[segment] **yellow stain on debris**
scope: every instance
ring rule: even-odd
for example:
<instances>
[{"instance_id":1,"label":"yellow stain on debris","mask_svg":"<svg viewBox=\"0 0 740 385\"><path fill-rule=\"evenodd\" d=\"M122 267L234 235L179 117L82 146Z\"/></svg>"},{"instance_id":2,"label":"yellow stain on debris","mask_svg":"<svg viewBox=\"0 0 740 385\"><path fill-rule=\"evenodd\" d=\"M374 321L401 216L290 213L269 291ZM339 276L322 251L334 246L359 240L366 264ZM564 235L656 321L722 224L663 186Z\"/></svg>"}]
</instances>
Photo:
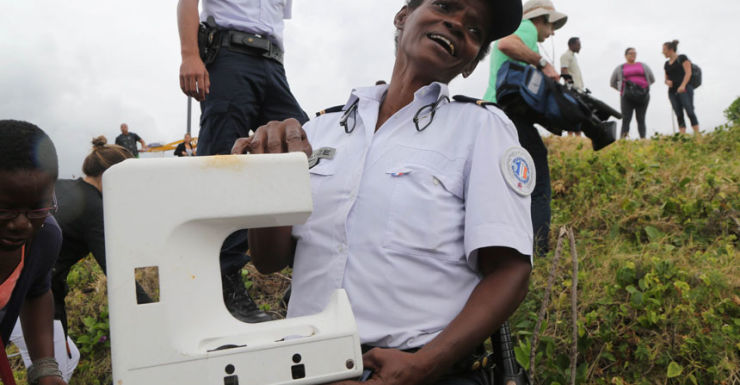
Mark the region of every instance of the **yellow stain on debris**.
<instances>
[{"instance_id":1,"label":"yellow stain on debris","mask_svg":"<svg viewBox=\"0 0 740 385\"><path fill-rule=\"evenodd\" d=\"M239 171L243 170L245 164L244 161L243 156L231 155L215 155L211 156L205 157L206 160L203 167L206 168L230 169L234 171Z\"/></svg>"}]
</instances>

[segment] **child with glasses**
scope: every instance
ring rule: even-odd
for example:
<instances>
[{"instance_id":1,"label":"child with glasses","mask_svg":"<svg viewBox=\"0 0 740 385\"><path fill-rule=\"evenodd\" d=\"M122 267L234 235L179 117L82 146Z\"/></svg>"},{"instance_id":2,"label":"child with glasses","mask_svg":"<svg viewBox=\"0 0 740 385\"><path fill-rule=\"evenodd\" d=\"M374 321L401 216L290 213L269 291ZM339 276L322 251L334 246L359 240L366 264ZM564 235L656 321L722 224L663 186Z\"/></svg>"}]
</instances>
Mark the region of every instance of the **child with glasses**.
<instances>
[{"instance_id":1,"label":"child with glasses","mask_svg":"<svg viewBox=\"0 0 740 385\"><path fill-rule=\"evenodd\" d=\"M61 245L61 232L52 215L57 207L54 197L54 184L58 176L58 162L55 148L51 140L41 129L30 123L11 120L0 120L0 336L2 340L0 355L0 366L6 360L4 347L19 316L33 364L28 370L28 384L51 385L65 384L54 358L53 329L53 299L50 287L50 274ZM7 384L12 380L3 378L3 382Z\"/></svg>"}]
</instances>

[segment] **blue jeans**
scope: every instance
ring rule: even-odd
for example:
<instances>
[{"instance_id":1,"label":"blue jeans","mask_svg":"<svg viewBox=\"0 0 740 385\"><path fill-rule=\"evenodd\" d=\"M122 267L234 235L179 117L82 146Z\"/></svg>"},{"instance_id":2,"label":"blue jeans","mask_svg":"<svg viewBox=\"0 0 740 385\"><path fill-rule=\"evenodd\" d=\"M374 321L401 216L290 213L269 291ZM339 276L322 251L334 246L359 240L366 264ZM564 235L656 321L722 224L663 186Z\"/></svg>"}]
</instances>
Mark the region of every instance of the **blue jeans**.
<instances>
[{"instance_id":1,"label":"blue jeans","mask_svg":"<svg viewBox=\"0 0 740 385\"><path fill-rule=\"evenodd\" d=\"M694 102L693 104L694 88L690 85L686 85L686 92L682 93L672 92L669 90L668 96L677 118L679 127L685 128L686 124L684 118L684 110L689 118L692 126L698 126L699 123L694 111Z\"/></svg>"},{"instance_id":2,"label":"blue jeans","mask_svg":"<svg viewBox=\"0 0 740 385\"><path fill-rule=\"evenodd\" d=\"M551 191L549 165L547 157L548 151L537 130L529 119L523 116L511 115L510 118L516 126L520 143L523 148L529 152L535 162L536 182L534 190L531 196L531 216L533 224L534 242L534 255L543 255L547 253L549 249L549 238L551 215Z\"/></svg>"},{"instance_id":3,"label":"blue jeans","mask_svg":"<svg viewBox=\"0 0 740 385\"><path fill-rule=\"evenodd\" d=\"M207 66L211 82L210 92L201 105L200 129L197 152L199 156L222 154L229 154L236 139L248 136L250 132L272 120L284 120L293 117L303 124L309 119L290 91L283 65L276 61L254 54L233 51L226 47L222 47L215 61ZM250 260L246 253L248 247L246 230L239 230L225 239L221 252L221 269L224 274L231 273L242 268Z\"/></svg>"}]
</instances>

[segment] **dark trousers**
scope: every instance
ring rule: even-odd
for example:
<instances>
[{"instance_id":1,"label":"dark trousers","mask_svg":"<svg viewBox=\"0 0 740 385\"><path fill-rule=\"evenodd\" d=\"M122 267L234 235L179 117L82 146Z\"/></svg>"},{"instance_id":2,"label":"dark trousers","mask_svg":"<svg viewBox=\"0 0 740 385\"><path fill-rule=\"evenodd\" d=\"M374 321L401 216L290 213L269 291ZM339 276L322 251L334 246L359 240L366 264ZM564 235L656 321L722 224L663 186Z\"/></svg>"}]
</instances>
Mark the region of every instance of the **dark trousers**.
<instances>
[{"instance_id":1,"label":"dark trousers","mask_svg":"<svg viewBox=\"0 0 740 385\"><path fill-rule=\"evenodd\" d=\"M687 85L686 92L682 93L673 92L669 91L668 96L677 118L679 127L684 128L686 127L684 116L684 110L689 118L692 126L697 126L699 123L694 111L694 106L693 101L694 91L693 86Z\"/></svg>"},{"instance_id":2,"label":"dark trousers","mask_svg":"<svg viewBox=\"0 0 740 385\"><path fill-rule=\"evenodd\" d=\"M539 133L530 120L523 116L519 116L511 115L510 118L516 126L521 146L529 152L535 162L536 182L534 190L531 196L531 216L533 224L534 244L535 255L544 255L549 249L549 238L551 215L551 190L549 166L547 156L547 149Z\"/></svg>"},{"instance_id":3,"label":"dark trousers","mask_svg":"<svg viewBox=\"0 0 740 385\"><path fill-rule=\"evenodd\" d=\"M624 95L621 96L621 112L623 115L622 122L621 137L624 138L628 136L633 112L636 114L637 125L640 138L646 138L646 125L645 120L646 112L649 102L649 94L643 103L635 103Z\"/></svg>"},{"instance_id":4,"label":"dark trousers","mask_svg":"<svg viewBox=\"0 0 740 385\"><path fill-rule=\"evenodd\" d=\"M276 61L254 54L233 51L226 47L222 47L215 61L207 66L211 82L210 91L205 101L201 102L200 129L197 152L199 156L222 154L229 154L236 139L249 136L250 132L272 120L284 120L293 117L303 124L308 120L306 113L302 110L289 88L283 65ZM244 266L250 260L246 254L247 246L247 230L239 230L225 239L221 252L221 269L223 274L233 273Z\"/></svg>"}]
</instances>

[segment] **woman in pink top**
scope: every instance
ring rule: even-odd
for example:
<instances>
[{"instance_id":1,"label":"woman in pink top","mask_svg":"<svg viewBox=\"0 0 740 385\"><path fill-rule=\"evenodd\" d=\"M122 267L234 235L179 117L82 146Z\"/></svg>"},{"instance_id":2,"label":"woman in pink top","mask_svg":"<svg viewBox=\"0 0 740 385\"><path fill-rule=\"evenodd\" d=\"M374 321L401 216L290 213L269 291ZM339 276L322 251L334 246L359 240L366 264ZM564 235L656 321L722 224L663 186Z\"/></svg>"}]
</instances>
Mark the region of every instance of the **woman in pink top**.
<instances>
[{"instance_id":1,"label":"woman in pink top","mask_svg":"<svg viewBox=\"0 0 740 385\"><path fill-rule=\"evenodd\" d=\"M622 124L621 137L625 139L628 135L633 112L636 112L636 117L640 138L646 138L646 131L645 116L650 97L649 96L649 87L655 80L652 72L646 64L636 61L636 50L631 47L626 49L625 54L626 62L616 67L611 77L610 83L611 87L619 91L621 96L621 111L623 115Z\"/></svg>"}]
</instances>

